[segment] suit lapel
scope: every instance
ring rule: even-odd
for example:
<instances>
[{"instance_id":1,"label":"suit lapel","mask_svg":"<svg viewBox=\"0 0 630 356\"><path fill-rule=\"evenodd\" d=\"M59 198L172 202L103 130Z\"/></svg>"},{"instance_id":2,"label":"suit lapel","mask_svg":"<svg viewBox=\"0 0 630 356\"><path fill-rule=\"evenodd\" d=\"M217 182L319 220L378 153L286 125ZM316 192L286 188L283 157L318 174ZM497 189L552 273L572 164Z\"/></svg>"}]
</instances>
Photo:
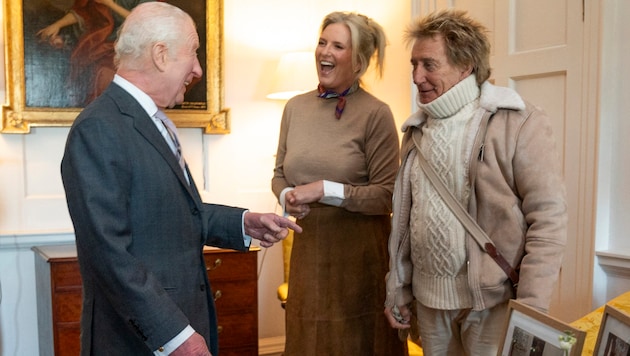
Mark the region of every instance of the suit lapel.
<instances>
[{"instance_id":1,"label":"suit lapel","mask_svg":"<svg viewBox=\"0 0 630 356\"><path fill-rule=\"evenodd\" d=\"M149 142L163 157L173 172L178 178L180 182L186 189L191 196L193 196L196 203L200 202L200 196L186 164L186 169L190 178L190 185L187 181L176 158L168 144L155 125L152 119L135 99L118 85L112 84L109 88L109 93L118 104L122 114L126 115L132 118L135 130Z\"/></svg>"}]
</instances>

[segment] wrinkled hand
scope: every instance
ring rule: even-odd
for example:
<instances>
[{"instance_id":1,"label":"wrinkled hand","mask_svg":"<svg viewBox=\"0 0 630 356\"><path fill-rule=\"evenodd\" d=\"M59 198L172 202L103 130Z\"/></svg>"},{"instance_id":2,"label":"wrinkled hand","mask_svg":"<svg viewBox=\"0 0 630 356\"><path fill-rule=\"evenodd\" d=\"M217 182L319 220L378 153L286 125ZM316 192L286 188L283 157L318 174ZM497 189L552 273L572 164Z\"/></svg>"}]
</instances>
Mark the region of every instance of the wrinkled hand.
<instances>
[{"instance_id":1,"label":"wrinkled hand","mask_svg":"<svg viewBox=\"0 0 630 356\"><path fill-rule=\"evenodd\" d=\"M399 320L394 314L393 308L385 307L384 313L391 326L396 329L408 329L412 326L410 325L411 315L411 311L408 306L399 306Z\"/></svg>"},{"instance_id":2,"label":"wrinkled hand","mask_svg":"<svg viewBox=\"0 0 630 356\"><path fill-rule=\"evenodd\" d=\"M288 219L272 213L260 213L246 212L244 219L245 233L253 238L260 240L260 245L264 247L271 247L275 243L287 237L289 233L288 229L291 229L298 233L302 233L302 228L294 222Z\"/></svg>"},{"instance_id":3,"label":"wrinkled hand","mask_svg":"<svg viewBox=\"0 0 630 356\"><path fill-rule=\"evenodd\" d=\"M310 208L308 204L319 201L324 195L324 185L322 180L303 185L298 186L286 193L285 198L285 210L291 215L299 219L303 218L310 213Z\"/></svg>"},{"instance_id":4,"label":"wrinkled hand","mask_svg":"<svg viewBox=\"0 0 630 356\"><path fill-rule=\"evenodd\" d=\"M182 344L169 355L173 356L213 356L208 349L204 338L196 332L192 335Z\"/></svg>"}]
</instances>

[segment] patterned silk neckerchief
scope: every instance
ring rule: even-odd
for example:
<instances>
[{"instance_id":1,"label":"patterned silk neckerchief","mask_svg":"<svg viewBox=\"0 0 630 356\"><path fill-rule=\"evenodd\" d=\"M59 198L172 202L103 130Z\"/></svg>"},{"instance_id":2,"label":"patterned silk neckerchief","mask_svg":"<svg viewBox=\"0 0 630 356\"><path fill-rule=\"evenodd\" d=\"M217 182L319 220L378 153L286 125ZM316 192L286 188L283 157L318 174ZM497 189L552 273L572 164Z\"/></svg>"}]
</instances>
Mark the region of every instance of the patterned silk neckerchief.
<instances>
[{"instance_id":1,"label":"patterned silk neckerchief","mask_svg":"<svg viewBox=\"0 0 630 356\"><path fill-rule=\"evenodd\" d=\"M358 82L355 82L352 86L347 89L340 94L333 91L327 90L320 84L318 86L319 97L325 99L334 98L338 98L338 102L336 106L335 115L338 120L341 116L345 108L346 100L345 96L350 94L357 90L358 86Z\"/></svg>"}]
</instances>

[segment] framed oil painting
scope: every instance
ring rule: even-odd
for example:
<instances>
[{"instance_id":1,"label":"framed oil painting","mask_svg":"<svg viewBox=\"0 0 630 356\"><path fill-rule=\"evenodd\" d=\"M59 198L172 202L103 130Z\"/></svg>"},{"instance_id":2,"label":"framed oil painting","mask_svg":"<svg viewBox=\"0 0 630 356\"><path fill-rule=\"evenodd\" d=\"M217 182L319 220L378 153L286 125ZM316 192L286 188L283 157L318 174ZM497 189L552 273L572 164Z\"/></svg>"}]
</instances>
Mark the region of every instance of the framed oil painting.
<instances>
[{"instance_id":1,"label":"framed oil painting","mask_svg":"<svg viewBox=\"0 0 630 356\"><path fill-rule=\"evenodd\" d=\"M69 126L81 110L109 84L115 72L113 61L113 44L118 26L122 23L124 11L114 9L93 0L4 0L3 16L5 44L6 102L2 107L1 133L29 133L32 127L43 126ZM222 71L223 51L223 0L160 0L178 6L191 15L196 22L200 38L199 58L204 74L201 79L189 85L183 103L167 112L177 126L203 128L205 133L214 134L229 133L229 111L223 107L223 75ZM148 0L115 0L116 4L126 10Z\"/></svg>"},{"instance_id":2,"label":"framed oil painting","mask_svg":"<svg viewBox=\"0 0 630 356\"><path fill-rule=\"evenodd\" d=\"M593 354L595 356L630 356L630 315L608 304L605 305L601 323Z\"/></svg>"},{"instance_id":3,"label":"framed oil painting","mask_svg":"<svg viewBox=\"0 0 630 356\"><path fill-rule=\"evenodd\" d=\"M503 337L499 351L499 356L576 356L581 355L586 333L533 308L514 300L510 300L505 324ZM563 342L565 337L570 335L571 339L570 343Z\"/></svg>"}]
</instances>

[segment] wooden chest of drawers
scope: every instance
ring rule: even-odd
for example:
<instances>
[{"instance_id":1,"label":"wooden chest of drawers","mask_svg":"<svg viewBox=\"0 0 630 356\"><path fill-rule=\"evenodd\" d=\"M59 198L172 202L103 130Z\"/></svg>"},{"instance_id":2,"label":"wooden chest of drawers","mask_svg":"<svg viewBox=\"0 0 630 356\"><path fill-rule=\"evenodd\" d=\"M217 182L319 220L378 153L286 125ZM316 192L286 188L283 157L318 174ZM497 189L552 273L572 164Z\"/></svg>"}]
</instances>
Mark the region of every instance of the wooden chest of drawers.
<instances>
[{"instance_id":1,"label":"wooden chest of drawers","mask_svg":"<svg viewBox=\"0 0 630 356\"><path fill-rule=\"evenodd\" d=\"M219 348L220 356L242 356L249 355L258 356L258 307L257 302L258 298L257 291L257 248L247 253L237 252L232 250L206 249L204 255L209 277L213 291L217 311L219 338Z\"/></svg>"},{"instance_id":2,"label":"wooden chest of drawers","mask_svg":"<svg viewBox=\"0 0 630 356\"><path fill-rule=\"evenodd\" d=\"M81 279L74 245L34 246L37 295L38 323L40 355L74 356L79 354L80 317L81 307ZM229 250L208 248L203 251L214 295L217 311L220 352L220 356L231 356L258 355L257 257L258 248L254 248L246 253Z\"/></svg>"}]
</instances>

